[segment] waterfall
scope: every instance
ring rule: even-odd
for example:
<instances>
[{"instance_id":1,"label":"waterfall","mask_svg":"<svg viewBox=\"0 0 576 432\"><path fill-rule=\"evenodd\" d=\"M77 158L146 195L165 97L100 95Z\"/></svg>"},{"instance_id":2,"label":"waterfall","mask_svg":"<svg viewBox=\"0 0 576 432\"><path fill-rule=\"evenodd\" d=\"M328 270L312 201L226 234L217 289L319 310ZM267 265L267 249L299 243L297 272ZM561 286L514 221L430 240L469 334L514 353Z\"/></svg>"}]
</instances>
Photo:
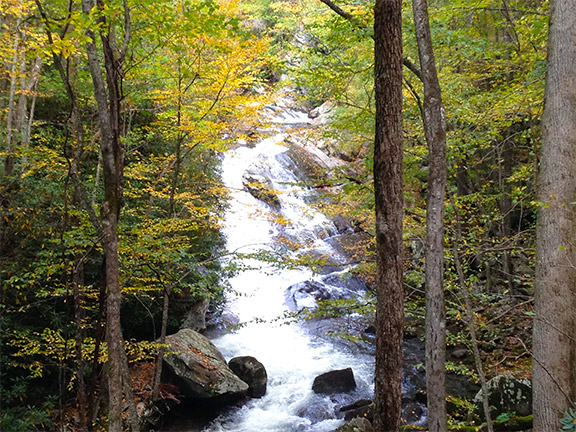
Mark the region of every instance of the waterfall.
<instances>
[{"instance_id":1,"label":"waterfall","mask_svg":"<svg viewBox=\"0 0 576 432\"><path fill-rule=\"evenodd\" d=\"M283 317L287 311L315 305L315 298L304 290L292 299L292 305L287 301L288 289L303 283L313 283L325 285L330 275L319 275L306 268L283 268L246 257L240 264L250 269L241 271L229 281L231 290L227 303L229 313L234 314L242 325L236 330L215 338L213 342L227 359L237 356L253 356L263 363L268 373L268 389L265 397L250 400L241 407L231 408L205 428L206 432L232 431L237 432L249 432L332 431L345 422L335 415L338 407L372 395L373 367L373 356L351 351L342 346L314 337L307 327L297 324L287 324ZM231 198L224 225L228 251L245 253L265 251L273 252L284 248L278 242L280 238L288 238L303 244L316 254L326 254L339 265L346 260L326 241L338 231L327 218L308 204L311 192L298 184L297 175L286 161L287 147L282 144L286 134L279 133L251 147L241 146L226 153L223 162L223 180L231 192ZM328 371L352 367L358 388L350 394L320 395L312 391L313 380L318 375ZM274 204L266 203L254 197L245 187L247 172L268 182L271 189L277 191ZM295 111L283 110L276 120L285 124L306 122L308 117ZM334 296L346 288L333 285L327 287ZM333 278L346 271L346 267L334 266Z\"/></svg>"}]
</instances>

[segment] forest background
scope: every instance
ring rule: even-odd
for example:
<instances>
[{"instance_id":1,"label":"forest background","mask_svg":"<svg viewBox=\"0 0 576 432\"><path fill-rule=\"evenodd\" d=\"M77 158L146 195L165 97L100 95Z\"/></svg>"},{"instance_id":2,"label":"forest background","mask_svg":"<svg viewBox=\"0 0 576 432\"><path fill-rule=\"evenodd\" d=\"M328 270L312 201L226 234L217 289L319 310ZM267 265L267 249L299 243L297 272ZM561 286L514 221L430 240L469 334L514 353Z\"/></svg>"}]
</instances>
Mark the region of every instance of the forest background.
<instances>
[{"instance_id":1,"label":"forest background","mask_svg":"<svg viewBox=\"0 0 576 432\"><path fill-rule=\"evenodd\" d=\"M116 215L118 238L118 286L123 291L118 318L130 364L155 358L159 350L154 341L177 327L187 308L200 298L210 298L216 309L226 287L226 274L237 270L223 267L218 259L225 251L218 224L226 206L227 191L220 184L218 155L241 140L254 140L260 131L262 108L289 84L299 96L299 108L309 111L328 102L331 108L331 123L308 131L310 141L324 142L346 162L333 176L318 178L317 186L330 194L322 209L330 215L346 215L358 231L374 236L373 139L374 113L372 2L361 0L338 3L355 18L345 19L319 1L98 1L93 9L90 2L1 0L0 96L1 159L0 176L0 425L8 430L49 429L65 421L60 414L75 400L82 422L95 416L103 368L112 352L107 349L105 330L113 318L106 288L111 254L105 223ZM447 123L448 169L444 250L449 347L471 345L461 285L471 293L481 355L488 377L508 370L523 378L530 375L531 326L537 201L535 195L546 60L548 2L544 1L429 1L432 34ZM404 112L405 256L404 281L409 328L424 315L424 275L423 248L426 229L426 197L429 159L422 122L422 84L417 67L407 67L403 79ZM117 181L113 197L106 181L107 153L100 151L108 137L103 123L94 63L108 72L104 99L118 110L110 131ZM418 55L410 4L404 2L404 63L414 66ZM375 266L368 243L356 271L373 283ZM448 362L449 370L476 375L466 364ZM374 304L348 305L350 310L373 314Z\"/></svg>"}]
</instances>

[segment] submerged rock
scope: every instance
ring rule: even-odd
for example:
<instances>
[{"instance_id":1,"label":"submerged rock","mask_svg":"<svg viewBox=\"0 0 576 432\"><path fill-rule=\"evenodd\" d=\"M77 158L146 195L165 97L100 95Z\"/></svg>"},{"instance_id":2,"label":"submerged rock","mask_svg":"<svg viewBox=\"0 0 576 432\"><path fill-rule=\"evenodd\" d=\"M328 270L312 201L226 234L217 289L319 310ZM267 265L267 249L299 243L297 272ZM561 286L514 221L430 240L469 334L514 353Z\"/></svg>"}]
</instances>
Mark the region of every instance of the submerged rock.
<instances>
[{"instance_id":1,"label":"submerged rock","mask_svg":"<svg viewBox=\"0 0 576 432\"><path fill-rule=\"evenodd\" d=\"M228 366L223 356L218 350L206 337L191 329L183 329L178 332L166 338L166 342L169 346L165 362L168 374L179 385L181 393L190 398L209 398L242 396L247 393L249 386L236 375Z\"/></svg>"},{"instance_id":2,"label":"submerged rock","mask_svg":"<svg viewBox=\"0 0 576 432\"><path fill-rule=\"evenodd\" d=\"M267 373L264 365L255 358L250 356L244 356L231 359L228 364L231 370L240 378L249 385L248 396L255 398L259 398L265 395L267 386Z\"/></svg>"},{"instance_id":3,"label":"submerged rock","mask_svg":"<svg viewBox=\"0 0 576 432\"><path fill-rule=\"evenodd\" d=\"M300 282L289 287L285 292L286 303L291 311L298 311L304 308L316 308L318 301L333 300L339 298L338 293L334 288L317 281L310 280L308 281Z\"/></svg>"},{"instance_id":4,"label":"submerged rock","mask_svg":"<svg viewBox=\"0 0 576 432\"><path fill-rule=\"evenodd\" d=\"M275 209L280 209L281 205L279 197L270 180L263 175L253 172L246 172L243 177L242 180L244 188L257 199L269 205Z\"/></svg>"},{"instance_id":5,"label":"submerged rock","mask_svg":"<svg viewBox=\"0 0 576 432\"><path fill-rule=\"evenodd\" d=\"M350 367L345 369L331 371L320 375L315 378L313 383L312 390L316 393L326 394L343 393L349 392L356 389L356 384L353 371Z\"/></svg>"},{"instance_id":6,"label":"submerged rock","mask_svg":"<svg viewBox=\"0 0 576 432\"><path fill-rule=\"evenodd\" d=\"M292 285L285 292L286 303L291 311L298 311L304 308L315 308L319 302L329 300L347 299L353 297L359 293L366 291L366 283L360 278L352 275L348 273L344 274L335 274L333 273L319 281L309 280Z\"/></svg>"}]
</instances>

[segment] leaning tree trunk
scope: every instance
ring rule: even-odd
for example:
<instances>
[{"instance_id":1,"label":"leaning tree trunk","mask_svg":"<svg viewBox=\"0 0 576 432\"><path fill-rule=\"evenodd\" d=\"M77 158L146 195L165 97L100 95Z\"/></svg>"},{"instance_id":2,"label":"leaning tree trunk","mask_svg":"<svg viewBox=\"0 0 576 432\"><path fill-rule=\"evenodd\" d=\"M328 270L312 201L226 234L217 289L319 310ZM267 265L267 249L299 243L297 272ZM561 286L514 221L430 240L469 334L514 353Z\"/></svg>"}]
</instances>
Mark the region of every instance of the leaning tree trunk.
<instances>
[{"instance_id":1,"label":"leaning tree trunk","mask_svg":"<svg viewBox=\"0 0 576 432\"><path fill-rule=\"evenodd\" d=\"M403 206L402 141L402 33L401 0L377 0L374 9L374 33L376 125L374 151L374 173L377 255L376 363L375 378L375 408L374 423L376 431L397 431L400 425L401 411L401 389L404 300L402 281L402 228Z\"/></svg>"},{"instance_id":2,"label":"leaning tree trunk","mask_svg":"<svg viewBox=\"0 0 576 432\"><path fill-rule=\"evenodd\" d=\"M538 199L541 204L538 212L535 291L535 316L533 334L533 388L534 432L546 432L560 429L559 419L563 417L563 413L576 402L576 241L576 109L576 0L551 0L550 5L550 21L544 110L542 120L542 133L541 162L538 180Z\"/></svg>"},{"instance_id":3,"label":"leaning tree trunk","mask_svg":"<svg viewBox=\"0 0 576 432\"><path fill-rule=\"evenodd\" d=\"M446 184L446 138L445 115L442 104L440 87L436 68L429 23L428 6L426 0L413 0L413 13L424 88L423 119L425 134L429 152L429 167L427 189L427 229L425 255L426 300L426 371L428 415L429 432L447 432L445 373L446 349L446 317L443 285L444 255L444 207Z\"/></svg>"}]
</instances>

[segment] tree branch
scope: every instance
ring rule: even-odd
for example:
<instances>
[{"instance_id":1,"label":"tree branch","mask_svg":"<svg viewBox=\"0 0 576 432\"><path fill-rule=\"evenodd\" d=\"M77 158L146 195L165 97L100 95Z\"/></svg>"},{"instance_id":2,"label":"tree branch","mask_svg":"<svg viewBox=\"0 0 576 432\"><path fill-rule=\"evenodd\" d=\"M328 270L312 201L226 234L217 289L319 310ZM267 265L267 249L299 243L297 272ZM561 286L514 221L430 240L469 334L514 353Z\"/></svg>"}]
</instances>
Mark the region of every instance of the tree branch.
<instances>
[{"instance_id":1,"label":"tree branch","mask_svg":"<svg viewBox=\"0 0 576 432\"><path fill-rule=\"evenodd\" d=\"M337 14L343 18L347 20L352 24L359 30L368 35L374 40L373 29L367 26L351 14L341 8L330 0L319 0L326 5ZM415 63L406 57L403 57L403 65L418 77L422 82L422 74L420 70Z\"/></svg>"}]
</instances>

